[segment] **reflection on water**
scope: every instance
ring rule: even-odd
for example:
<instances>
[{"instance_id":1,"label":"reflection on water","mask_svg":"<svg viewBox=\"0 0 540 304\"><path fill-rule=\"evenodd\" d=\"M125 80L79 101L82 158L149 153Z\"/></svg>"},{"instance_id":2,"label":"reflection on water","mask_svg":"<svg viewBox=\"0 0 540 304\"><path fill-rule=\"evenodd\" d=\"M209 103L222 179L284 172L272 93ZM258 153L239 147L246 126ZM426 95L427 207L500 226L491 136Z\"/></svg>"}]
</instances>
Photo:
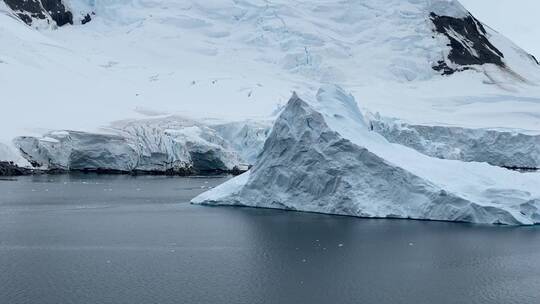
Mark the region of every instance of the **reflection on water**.
<instances>
[{"instance_id":1,"label":"reflection on water","mask_svg":"<svg viewBox=\"0 0 540 304\"><path fill-rule=\"evenodd\" d=\"M26 177L13 181L0 181L0 303L540 303L540 227L505 227L395 220L371 220L259 209L206 207L189 205L189 199L204 190L222 183L226 178L133 177L129 176L61 175Z\"/></svg>"}]
</instances>

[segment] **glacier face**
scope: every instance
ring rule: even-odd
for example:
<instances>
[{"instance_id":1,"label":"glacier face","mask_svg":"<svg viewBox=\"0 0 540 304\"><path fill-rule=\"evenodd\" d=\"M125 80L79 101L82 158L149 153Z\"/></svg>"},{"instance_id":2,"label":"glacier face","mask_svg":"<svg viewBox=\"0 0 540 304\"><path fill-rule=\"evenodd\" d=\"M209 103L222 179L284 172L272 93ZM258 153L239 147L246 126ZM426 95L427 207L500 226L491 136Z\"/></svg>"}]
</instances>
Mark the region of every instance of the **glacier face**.
<instances>
[{"instance_id":1,"label":"glacier face","mask_svg":"<svg viewBox=\"0 0 540 304\"><path fill-rule=\"evenodd\" d=\"M516 130L471 129L462 127L442 126L414 125L394 119L385 118L375 115L370 115L370 128L384 136L389 142L405 145L425 154L434 157L472 162L485 162L497 166L516 169L540 169L540 135L523 134Z\"/></svg>"},{"instance_id":2,"label":"glacier face","mask_svg":"<svg viewBox=\"0 0 540 304\"><path fill-rule=\"evenodd\" d=\"M258 156L263 150L264 143L271 129L272 123L271 121L263 121L249 120L247 121L221 123L212 123L209 127L213 129L237 151L244 160L250 165L254 164Z\"/></svg>"},{"instance_id":3,"label":"glacier face","mask_svg":"<svg viewBox=\"0 0 540 304\"><path fill-rule=\"evenodd\" d=\"M29 137L19 137L14 140L14 143L21 152L24 157L35 167L52 170L89 170L130 171L134 168L137 161L135 150L133 146L123 137L115 135L96 134L84 132L66 131L56 131L46 134L43 138Z\"/></svg>"},{"instance_id":4,"label":"glacier face","mask_svg":"<svg viewBox=\"0 0 540 304\"><path fill-rule=\"evenodd\" d=\"M235 150L214 130L202 124L189 119L174 116L165 118L138 120L126 120L113 123L107 130L108 134L93 133L76 131L56 131L48 133L41 137L19 137L15 139L14 143L28 161L34 166L51 170L111 171L128 172L138 171L147 172L157 172L175 174L204 174L241 171L247 166Z\"/></svg>"},{"instance_id":5,"label":"glacier face","mask_svg":"<svg viewBox=\"0 0 540 304\"><path fill-rule=\"evenodd\" d=\"M239 156L235 149L212 128L203 123L182 117L172 116L164 118L132 120L127 120L116 122L111 125L112 129L121 132L125 136L136 142L140 150L140 155L151 156L144 164L152 166L152 156L158 155L168 155L174 157L167 162L178 163L188 163L198 172L224 172L236 170L246 165L244 160Z\"/></svg>"},{"instance_id":6,"label":"glacier face","mask_svg":"<svg viewBox=\"0 0 540 304\"><path fill-rule=\"evenodd\" d=\"M275 123L258 160L250 171L195 198L192 202L197 204L251 206L358 216L362 217L405 218L505 224L538 224L540 191L537 186L540 181L539 175L522 174L483 164L434 159L406 147L390 143L377 133L370 131L352 96L335 87L325 87L320 90L313 102L306 103L295 95Z\"/></svg>"},{"instance_id":7,"label":"glacier face","mask_svg":"<svg viewBox=\"0 0 540 304\"><path fill-rule=\"evenodd\" d=\"M12 150L10 147L4 144L0 143L0 161L16 161L17 157L17 156Z\"/></svg>"}]
</instances>

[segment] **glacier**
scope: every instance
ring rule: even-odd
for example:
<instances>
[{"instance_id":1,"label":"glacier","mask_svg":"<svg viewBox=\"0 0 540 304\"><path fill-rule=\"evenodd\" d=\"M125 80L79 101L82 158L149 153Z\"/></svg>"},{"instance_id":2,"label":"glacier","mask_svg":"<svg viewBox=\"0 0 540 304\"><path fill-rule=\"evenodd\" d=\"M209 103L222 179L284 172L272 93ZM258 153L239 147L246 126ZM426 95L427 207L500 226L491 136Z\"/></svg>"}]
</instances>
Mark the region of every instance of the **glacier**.
<instances>
[{"instance_id":1,"label":"glacier","mask_svg":"<svg viewBox=\"0 0 540 304\"><path fill-rule=\"evenodd\" d=\"M210 122L209 127L213 129L236 150L242 158L246 162L250 165L254 164L259 154L262 152L264 144L271 129L273 121L269 120L246 120L248 121L228 122Z\"/></svg>"},{"instance_id":2,"label":"glacier","mask_svg":"<svg viewBox=\"0 0 540 304\"><path fill-rule=\"evenodd\" d=\"M24 157L35 167L48 170L81 171L114 172L142 172L176 174L195 174L236 173L246 169L247 165L234 149L214 130L202 124L186 118L173 116L163 118L136 120L126 120L113 123L101 133L93 133L77 131L55 131L47 133L40 137L22 136L14 139L14 143Z\"/></svg>"},{"instance_id":3,"label":"glacier","mask_svg":"<svg viewBox=\"0 0 540 304\"><path fill-rule=\"evenodd\" d=\"M9 143L15 136L40 135L47 131L66 129L91 132L111 122L128 118L144 118L133 109L148 108L198 119L213 118L265 120L286 103L292 91L308 93L327 83L338 83L363 101L363 107L386 117L396 117L413 124L451 125L478 128L503 127L539 131L538 118L531 114L539 113L539 95L540 67L528 53L489 27L471 19L466 9L457 1L376 0L307 2L278 0L268 3L256 0L240 1L217 0L204 2L191 0L106 1L71 0L62 2L76 15L93 11L92 21L83 25L77 22L54 29L35 29L16 19L15 13L0 0L0 39L4 42L0 52L0 81L5 89L0 92L3 108L7 113L25 113L24 119L6 117L0 121L0 142ZM475 37L485 42L484 38L503 55L503 66L480 60L471 65L466 61L453 60L449 31L437 31L430 13L453 18L457 23L474 30ZM451 68L463 71L444 76L434 69L442 60ZM470 38L457 25L454 44L464 43ZM30 80L34 89L27 89Z\"/></svg>"},{"instance_id":4,"label":"glacier","mask_svg":"<svg viewBox=\"0 0 540 304\"><path fill-rule=\"evenodd\" d=\"M16 153L12 151L12 150L8 145L1 143L0 144L0 160L7 161L15 161L17 157Z\"/></svg>"},{"instance_id":5,"label":"glacier","mask_svg":"<svg viewBox=\"0 0 540 304\"><path fill-rule=\"evenodd\" d=\"M371 113L366 115L369 121L370 128L382 135L390 142L405 145L432 157L465 161L485 162L492 165L515 169L528 170L540 169L540 135L523 133L519 130L495 129L477 129L449 126L416 125L395 119L382 117Z\"/></svg>"},{"instance_id":6,"label":"glacier","mask_svg":"<svg viewBox=\"0 0 540 304\"><path fill-rule=\"evenodd\" d=\"M294 94L275 123L262 152L254 166L246 173L193 199L192 203L201 204L261 207L376 218L404 218L468 222L473 223L519 225L532 225L540 222L540 175L519 173L481 163L447 160L432 158L407 147L389 142L379 134L370 130L353 97L337 86L324 86L309 103Z\"/></svg>"}]
</instances>

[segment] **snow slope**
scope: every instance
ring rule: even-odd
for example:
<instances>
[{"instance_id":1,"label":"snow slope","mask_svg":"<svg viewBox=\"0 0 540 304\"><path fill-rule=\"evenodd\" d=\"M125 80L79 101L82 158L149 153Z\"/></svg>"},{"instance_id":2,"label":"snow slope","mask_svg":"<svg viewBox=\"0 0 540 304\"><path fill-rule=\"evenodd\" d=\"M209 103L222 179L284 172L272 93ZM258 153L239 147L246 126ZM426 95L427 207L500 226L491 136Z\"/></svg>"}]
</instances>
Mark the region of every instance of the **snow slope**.
<instances>
[{"instance_id":1,"label":"snow slope","mask_svg":"<svg viewBox=\"0 0 540 304\"><path fill-rule=\"evenodd\" d=\"M314 98L304 98L308 103L294 95L276 122L259 159L250 171L195 198L192 202L200 204L248 206L317 212L365 217L381 217L460 221L476 223L526 225L540 223L540 175L519 173L481 163L455 161L432 158L404 146L390 143L377 133L370 130L353 97L338 87L328 86L320 89Z\"/></svg>"},{"instance_id":2,"label":"snow slope","mask_svg":"<svg viewBox=\"0 0 540 304\"><path fill-rule=\"evenodd\" d=\"M462 18L468 14L457 1L437 0L340 0L311 1L215 0L210 1L178 0L121 0L109 1L69 0L66 5L79 15L88 11L95 13L90 23L64 26L55 30L37 31L14 19L3 4L0 13L0 38L4 45L0 50L0 97L3 111L16 114L0 120L0 142L8 143L14 136L39 135L55 130L93 131L113 121L129 118L146 118L138 109L178 114L194 118L218 117L225 120L268 119L286 102L292 91L309 92L326 83L337 83L351 91L368 110L416 124L464 126L474 128L494 127L526 130L535 133L540 131L538 115L540 111L539 68L525 52L487 27L488 38L505 55L504 61L512 72L488 64L449 76L442 76L432 68L449 53L447 36L435 32L430 13Z\"/></svg>"}]
</instances>

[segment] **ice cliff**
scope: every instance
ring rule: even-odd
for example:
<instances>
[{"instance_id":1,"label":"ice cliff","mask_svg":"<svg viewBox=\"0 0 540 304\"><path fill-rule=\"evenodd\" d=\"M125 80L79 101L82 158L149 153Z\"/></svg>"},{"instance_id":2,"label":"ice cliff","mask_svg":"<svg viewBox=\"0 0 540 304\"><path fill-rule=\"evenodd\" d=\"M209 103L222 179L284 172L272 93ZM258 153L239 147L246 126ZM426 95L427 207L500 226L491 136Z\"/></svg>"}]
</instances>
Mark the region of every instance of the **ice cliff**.
<instances>
[{"instance_id":1,"label":"ice cliff","mask_svg":"<svg viewBox=\"0 0 540 304\"><path fill-rule=\"evenodd\" d=\"M368 115L370 128L384 136L389 142L405 145L425 154L433 157L466 161L485 162L494 165L508 168L529 170L534 169L540 169L540 135L528 134L524 133L519 130L476 129L448 126L413 125L396 119L384 118L378 115Z\"/></svg>"},{"instance_id":2,"label":"ice cliff","mask_svg":"<svg viewBox=\"0 0 540 304\"><path fill-rule=\"evenodd\" d=\"M337 87L328 86L319 90L316 97L307 103L295 95L290 100L282 113L275 123L258 160L250 171L230 181L195 198L192 202L197 204L263 207L365 217L422 219L497 224L534 224L540 222L540 175L523 174L481 163L437 159L422 154L410 148L389 142L377 133L370 130L353 97Z\"/></svg>"},{"instance_id":3,"label":"ice cliff","mask_svg":"<svg viewBox=\"0 0 540 304\"><path fill-rule=\"evenodd\" d=\"M213 129L237 151L244 160L249 164L254 164L258 156L263 149L264 143L270 131L272 125L272 121L259 121L250 120L246 121L221 123L212 123L209 127Z\"/></svg>"},{"instance_id":4,"label":"ice cliff","mask_svg":"<svg viewBox=\"0 0 540 304\"><path fill-rule=\"evenodd\" d=\"M174 116L160 119L128 120L116 122L106 129L107 133L95 133L75 131L56 131L48 133L41 137L19 137L15 139L14 143L22 154L33 166L50 170L70 170L106 172L110 171L127 172L143 172L181 174L209 174L214 173L239 172L248 166L233 148L214 130L202 124L189 119Z\"/></svg>"}]
</instances>

